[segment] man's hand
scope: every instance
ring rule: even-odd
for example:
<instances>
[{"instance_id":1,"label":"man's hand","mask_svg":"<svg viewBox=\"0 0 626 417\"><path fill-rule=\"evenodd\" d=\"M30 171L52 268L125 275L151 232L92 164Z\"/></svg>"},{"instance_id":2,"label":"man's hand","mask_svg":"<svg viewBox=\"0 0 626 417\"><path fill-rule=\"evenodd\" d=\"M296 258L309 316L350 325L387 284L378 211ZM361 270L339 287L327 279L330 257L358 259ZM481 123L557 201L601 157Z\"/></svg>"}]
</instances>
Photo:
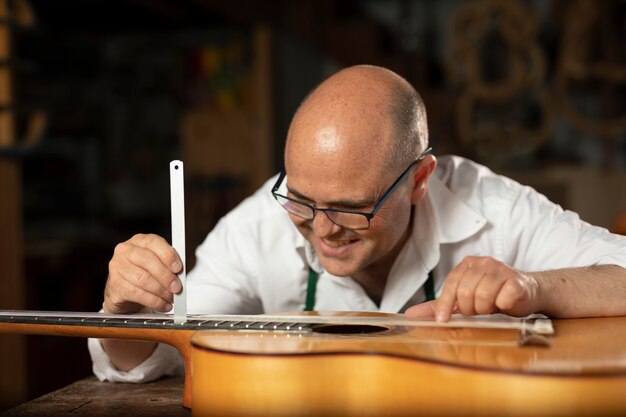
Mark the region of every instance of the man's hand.
<instances>
[{"instance_id":1,"label":"man's hand","mask_svg":"<svg viewBox=\"0 0 626 417\"><path fill-rule=\"evenodd\" d=\"M181 284L176 274L182 269L182 264L175 250L161 237L151 234L137 234L127 241L119 244L115 248L114 255L109 263L109 274L105 289L104 311L108 313L122 314L139 312L145 307L158 311L166 312L172 309L173 295L181 290Z\"/></svg>"},{"instance_id":2,"label":"man's hand","mask_svg":"<svg viewBox=\"0 0 626 417\"><path fill-rule=\"evenodd\" d=\"M456 313L467 315L502 313L514 316L522 317L540 311L540 303L539 286L536 279L490 257L479 257L467 256L450 273L445 282L441 297L437 300L413 306L406 311L408 317L434 317L439 321L445 322L449 320L451 314Z\"/></svg>"}]
</instances>

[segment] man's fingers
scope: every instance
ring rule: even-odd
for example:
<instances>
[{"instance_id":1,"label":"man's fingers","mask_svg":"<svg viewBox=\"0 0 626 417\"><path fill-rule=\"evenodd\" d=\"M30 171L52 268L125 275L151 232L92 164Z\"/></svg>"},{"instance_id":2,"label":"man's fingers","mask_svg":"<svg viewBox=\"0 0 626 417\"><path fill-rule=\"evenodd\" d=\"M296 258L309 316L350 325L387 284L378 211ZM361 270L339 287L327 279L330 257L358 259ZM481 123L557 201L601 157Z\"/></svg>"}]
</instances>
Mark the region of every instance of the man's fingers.
<instances>
[{"instance_id":1,"label":"man's fingers","mask_svg":"<svg viewBox=\"0 0 626 417\"><path fill-rule=\"evenodd\" d=\"M524 296L529 299L530 295L524 295L523 276L517 271L490 257L474 257L468 256L452 270L447 279L437 306L435 316L438 321L447 321L454 312L456 303L459 312L465 315L488 314L499 312L512 313L518 309L511 310Z\"/></svg>"},{"instance_id":2,"label":"man's fingers","mask_svg":"<svg viewBox=\"0 0 626 417\"><path fill-rule=\"evenodd\" d=\"M177 273L181 272L182 264L180 257L171 245L162 237L154 234L139 234L134 236L129 240L137 246L148 249L155 253L162 263L164 265L172 272Z\"/></svg>"},{"instance_id":3,"label":"man's fingers","mask_svg":"<svg viewBox=\"0 0 626 417\"><path fill-rule=\"evenodd\" d=\"M433 300L431 301L425 302L411 307L404 312L406 316L412 318L436 318L437 305L440 300ZM455 302L451 311L451 314L458 314L459 310L458 306Z\"/></svg>"},{"instance_id":4,"label":"man's fingers","mask_svg":"<svg viewBox=\"0 0 626 417\"><path fill-rule=\"evenodd\" d=\"M166 240L156 235L137 234L127 241L116 246L113 257L109 263L109 276L105 290L105 309L111 312L122 313L128 313L138 311L144 306L160 311L170 311L172 306L173 294L181 291L181 284L175 273L182 269L182 263L175 251Z\"/></svg>"},{"instance_id":5,"label":"man's fingers","mask_svg":"<svg viewBox=\"0 0 626 417\"><path fill-rule=\"evenodd\" d=\"M528 295L526 294L525 290L519 281L508 280L502 287L495 301L495 305L502 311L508 311L514 308L517 303L521 301L525 301L528 299Z\"/></svg>"},{"instance_id":6,"label":"man's fingers","mask_svg":"<svg viewBox=\"0 0 626 417\"><path fill-rule=\"evenodd\" d=\"M154 294L139 287L132 285L127 281L122 279L117 281L114 291L108 284L105 290L105 311L112 313L127 313L133 311L138 311L143 305L154 310L166 312L172 309L171 300L164 299Z\"/></svg>"},{"instance_id":7,"label":"man's fingers","mask_svg":"<svg viewBox=\"0 0 626 417\"><path fill-rule=\"evenodd\" d=\"M476 314L491 314L498 311L496 299L506 281L502 275L486 274L485 275L478 284L475 290L474 297L474 309Z\"/></svg>"},{"instance_id":8,"label":"man's fingers","mask_svg":"<svg viewBox=\"0 0 626 417\"><path fill-rule=\"evenodd\" d=\"M485 271L481 268L467 268L463 273L462 277L459 281L456 293L456 299L460 312L465 315L477 315L475 302L476 292L481 282L486 278Z\"/></svg>"},{"instance_id":9,"label":"man's fingers","mask_svg":"<svg viewBox=\"0 0 626 417\"><path fill-rule=\"evenodd\" d=\"M180 281L167 265L163 264L162 260L153 250L137 246L133 246L127 250L126 256L128 263L121 262L120 271L124 276L128 280L134 285L144 287L149 290L154 289L154 293L158 294L162 291L156 290L153 286L145 287L157 283L161 285L165 291L177 293L180 289ZM133 269L130 264L135 267ZM147 274L143 273L145 270Z\"/></svg>"},{"instance_id":10,"label":"man's fingers","mask_svg":"<svg viewBox=\"0 0 626 417\"><path fill-rule=\"evenodd\" d=\"M435 319L440 322L444 322L448 321L452 313L454 307L457 303L457 290L458 284L466 267L460 265L455 267L448 276L445 283L440 297L437 301L435 315Z\"/></svg>"},{"instance_id":11,"label":"man's fingers","mask_svg":"<svg viewBox=\"0 0 626 417\"><path fill-rule=\"evenodd\" d=\"M436 313L437 300L433 300L431 301L425 302L411 307L405 311L405 315L409 317L416 318L434 318Z\"/></svg>"},{"instance_id":12,"label":"man's fingers","mask_svg":"<svg viewBox=\"0 0 626 417\"><path fill-rule=\"evenodd\" d=\"M175 293L181 292L182 287L180 281L175 274L181 273L183 265L181 259L172 246L164 239L158 235L150 234L148 235L138 235L139 245L144 247L156 255L162 265L166 268L168 273L157 270L149 270L169 291ZM156 267L156 263L151 265Z\"/></svg>"},{"instance_id":13,"label":"man's fingers","mask_svg":"<svg viewBox=\"0 0 626 417\"><path fill-rule=\"evenodd\" d=\"M171 279L165 278L157 279L155 275L148 270L142 268L132 263L124 263L115 271L131 286L140 288L161 298L167 300L172 300L172 291L164 286L160 281L166 281L170 283ZM165 274L169 275L172 273L162 268L166 271Z\"/></svg>"},{"instance_id":14,"label":"man's fingers","mask_svg":"<svg viewBox=\"0 0 626 417\"><path fill-rule=\"evenodd\" d=\"M466 257L449 275L436 308L437 312L435 316L439 321L447 321L454 310L454 303L458 304L458 309L463 315L490 314L499 312L515 316L524 316L536 310L538 287L537 281L530 275L526 275L507 265L490 257Z\"/></svg>"}]
</instances>

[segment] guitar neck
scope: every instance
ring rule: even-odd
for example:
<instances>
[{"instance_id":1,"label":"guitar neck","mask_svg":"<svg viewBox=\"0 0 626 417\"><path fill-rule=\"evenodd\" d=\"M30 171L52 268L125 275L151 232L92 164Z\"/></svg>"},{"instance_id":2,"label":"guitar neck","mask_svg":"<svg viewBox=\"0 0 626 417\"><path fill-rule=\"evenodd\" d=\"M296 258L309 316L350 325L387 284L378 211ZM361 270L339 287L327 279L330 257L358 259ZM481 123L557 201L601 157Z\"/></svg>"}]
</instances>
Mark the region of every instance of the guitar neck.
<instances>
[{"instance_id":1,"label":"guitar neck","mask_svg":"<svg viewBox=\"0 0 626 417\"><path fill-rule=\"evenodd\" d=\"M100 328L177 330L186 330L190 331L215 329L222 330L254 330L296 332L311 332L314 326L325 325L399 326L410 327L442 327L512 329L547 335L554 332L551 321L546 319L535 319L531 320L511 318L455 318L445 323L439 323L430 319L409 319L401 315L379 316L341 314L317 315L188 315L184 322L176 322L172 314L136 314L124 315L100 313L71 312L0 310L0 325L16 324L44 326L48 325Z\"/></svg>"},{"instance_id":2,"label":"guitar neck","mask_svg":"<svg viewBox=\"0 0 626 417\"><path fill-rule=\"evenodd\" d=\"M280 322L269 321L259 316L246 316L242 320L240 316L189 316L183 323L177 323L171 314L131 314L125 315L98 313L51 311L18 311L0 310L0 333L47 334L64 334L88 337L113 337L130 338L123 335L139 337L146 335L150 336L155 331L176 331L219 330L256 330L294 332L311 332L312 323ZM148 340L154 340L151 336Z\"/></svg>"}]
</instances>

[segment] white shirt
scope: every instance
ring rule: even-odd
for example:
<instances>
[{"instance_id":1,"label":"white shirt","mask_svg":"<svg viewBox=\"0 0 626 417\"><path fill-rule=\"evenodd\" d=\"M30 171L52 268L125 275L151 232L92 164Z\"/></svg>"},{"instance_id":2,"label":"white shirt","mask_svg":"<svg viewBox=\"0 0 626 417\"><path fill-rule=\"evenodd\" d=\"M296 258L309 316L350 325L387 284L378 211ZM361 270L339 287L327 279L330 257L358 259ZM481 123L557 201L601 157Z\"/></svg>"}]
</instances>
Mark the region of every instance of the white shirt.
<instances>
[{"instance_id":1,"label":"white shirt","mask_svg":"<svg viewBox=\"0 0 626 417\"><path fill-rule=\"evenodd\" d=\"M224 314L253 314L298 311L304 310L309 266L320 273L316 293L315 310L401 312L425 299L423 285L432 269L434 274L436 295L440 294L445 276L467 255L490 256L524 272L612 263L626 268L626 238L581 221L576 213L562 209L531 188L495 174L483 166L457 156L445 156L438 159L438 166L430 181L426 197L419 202L414 211L413 231L391 269L379 308L366 294L362 287L349 277L336 277L323 270L311 246L298 231L283 208L273 199L270 190L277 177L269 180L256 192L223 218L197 249L197 265L187 276L188 313ZM95 374L102 380L123 381L147 381L163 375L181 372L181 362L172 348L160 346L149 359L130 372L119 372L111 365L98 340L92 339L89 344Z\"/></svg>"}]
</instances>

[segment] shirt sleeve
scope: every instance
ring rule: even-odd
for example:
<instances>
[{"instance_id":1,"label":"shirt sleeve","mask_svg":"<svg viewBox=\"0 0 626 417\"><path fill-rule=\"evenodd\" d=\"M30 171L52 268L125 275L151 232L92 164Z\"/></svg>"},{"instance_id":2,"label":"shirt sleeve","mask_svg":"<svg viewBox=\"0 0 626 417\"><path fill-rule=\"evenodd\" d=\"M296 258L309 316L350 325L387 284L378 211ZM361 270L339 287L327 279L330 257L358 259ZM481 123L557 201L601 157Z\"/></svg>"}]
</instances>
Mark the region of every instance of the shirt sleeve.
<instances>
[{"instance_id":1,"label":"shirt sleeve","mask_svg":"<svg viewBox=\"0 0 626 417\"><path fill-rule=\"evenodd\" d=\"M589 224L580 219L577 213L562 208L531 188L524 186L516 186L511 189L509 209L503 211L503 228L501 232L501 239L506 252L513 260L513 266L526 271L537 271L560 268L581 267L604 264L613 264L626 268L626 237L610 233L607 229Z\"/></svg>"},{"instance_id":2,"label":"shirt sleeve","mask_svg":"<svg viewBox=\"0 0 626 417\"><path fill-rule=\"evenodd\" d=\"M88 348L91 356L93 372L100 381L121 382L139 383L152 381L164 376L180 376L184 375L184 365L182 357L176 349L169 345L160 343L151 355L142 363L130 371L121 371L115 368L102 346L99 339L90 338L88 341Z\"/></svg>"}]
</instances>

